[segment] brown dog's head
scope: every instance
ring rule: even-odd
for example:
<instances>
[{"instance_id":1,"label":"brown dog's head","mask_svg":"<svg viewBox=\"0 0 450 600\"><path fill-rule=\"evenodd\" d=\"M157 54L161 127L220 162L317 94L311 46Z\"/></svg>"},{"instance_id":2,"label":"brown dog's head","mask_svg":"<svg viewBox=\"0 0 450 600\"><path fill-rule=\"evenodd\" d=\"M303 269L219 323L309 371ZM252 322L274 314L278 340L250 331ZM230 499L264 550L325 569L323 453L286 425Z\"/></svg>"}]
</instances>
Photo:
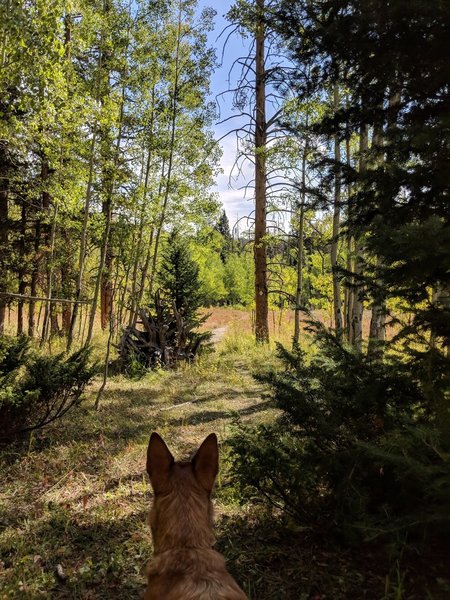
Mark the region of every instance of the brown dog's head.
<instances>
[{"instance_id":1,"label":"brown dog's head","mask_svg":"<svg viewBox=\"0 0 450 600\"><path fill-rule=\"evenodd\" d=\"M210 496L218 470L218 448L216 434L210 434L203 442L190 462L176 462L162 438L155 431L150 438L147 453L147 469L154 492L154 500L150 515L150 523L156 553L179 547L211 547L213 542L212 523L212 511Z\"/></svg>"}]
</instances>

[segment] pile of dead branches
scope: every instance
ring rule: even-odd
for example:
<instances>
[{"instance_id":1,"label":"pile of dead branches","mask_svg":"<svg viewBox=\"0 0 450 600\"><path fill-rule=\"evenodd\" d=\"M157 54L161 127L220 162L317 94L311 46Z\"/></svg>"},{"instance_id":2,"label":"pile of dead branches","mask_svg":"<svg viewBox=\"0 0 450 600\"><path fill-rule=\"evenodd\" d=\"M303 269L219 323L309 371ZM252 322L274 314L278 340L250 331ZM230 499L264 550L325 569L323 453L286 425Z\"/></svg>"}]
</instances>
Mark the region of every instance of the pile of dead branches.
<instances>
[{"instance_id":1,"label":"pile of dead branches","mask_svg":"<svg viewBox=\"0 0 450 600\"><path fill-rule=\"evenodd\" d=\"M192 361L199 352L210 345L211 332L198 332L198 327L204 322L205 318L190 317L186 318L177 309L174 303L169 304L163 301L158 292L155 296L155 310L140 310L138 319L135 325L129 325L124 330L118 348L119 358L121 370L126 372L130 364L137 363L147 370L161 366L173 367L180 361Z\"/></svg>"}]
</instances>

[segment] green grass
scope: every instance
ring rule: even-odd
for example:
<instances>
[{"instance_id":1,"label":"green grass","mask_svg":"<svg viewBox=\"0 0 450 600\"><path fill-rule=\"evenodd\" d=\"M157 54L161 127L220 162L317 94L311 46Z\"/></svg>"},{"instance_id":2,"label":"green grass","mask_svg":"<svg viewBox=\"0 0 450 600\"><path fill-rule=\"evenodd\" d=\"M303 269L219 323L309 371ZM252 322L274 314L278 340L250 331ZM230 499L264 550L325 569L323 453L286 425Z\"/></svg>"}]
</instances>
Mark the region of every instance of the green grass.
<instances>
[{"instance_id":1,"label":"green grass","mask_svg":"<svg viewBox=\"0 0 450 600\"><path fill-rule=\"evenodd\" d=\"M209 432L215 431L223 443L231 433L235 417L254 423L273 419L276 413L271 405L269 392L252 377L252 372L276 363L273 347L256 347L248 335L241 336L231 327L213 354L177 371L157 371L136 382L116 376L109 381L98 412L92 409L99 381L95 382L82 406L48 428L34 435L26 445L11 447L1 452L0 521L0 599L137 599L145 588L145 565L153 553L150 532L146 521L151 495L145 472L145 454L150 432L158 429L178 458L192 452ZM219 476L215 501L217 547L225 556L229 568L252 600L286 600L368 598L397 598L404 579L404 565L397 566L386 584L391 569L383 556L366 549L356 551L344 550L325 538L319 540L308 531L299 531L288 523L279 524L280 516L265 513L259 502L242 507L224 463ZM413 597L441 598L434 594Z\"/></svg>"},{"instance_id":2,"label":"green grass","mask_svg":"<svg viewBox=\"0 0 450 600\"><path fill-rule=\"evenodd\" d=\"M156 429L164 435L177 457L189 454L209 432L216 431L222 441L227 437L232 418L239 414L244 419L252 419L259 413L262 418L270 418L271 412L264 390L253 380L247 364L232 368L219 352L193 365L171 372L157 371L138 381L115 376L108 384L98 412L93 411L92 405L99 382L95 382L83 405L52 426L34 435L27 444L3 450L1 459L0 520L0 598L137 598L145 586L144 567L151 555L151 540L146 518L150 502L150 490L145 472L145 453L150 433ZM59 564L64 576L60 578L55 574Z\"/></svg>"}]
</instances>

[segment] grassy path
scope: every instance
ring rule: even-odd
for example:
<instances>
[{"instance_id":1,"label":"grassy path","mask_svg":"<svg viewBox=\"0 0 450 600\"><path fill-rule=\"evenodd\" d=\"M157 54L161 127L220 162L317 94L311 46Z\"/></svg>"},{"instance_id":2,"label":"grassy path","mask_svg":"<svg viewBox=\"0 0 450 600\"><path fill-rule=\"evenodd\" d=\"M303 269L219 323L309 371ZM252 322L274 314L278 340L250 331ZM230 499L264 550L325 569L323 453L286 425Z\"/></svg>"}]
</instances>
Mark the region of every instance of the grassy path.
<instances>
[{"instance_id":1,"label":"grassy path","mask_svg":"<svg viewBox=\"0 0 450 600\"><path fill-rule=\"evenodd\" d=\"M216 431L221 441L227 437L232 418L238 414L244 419L266 418L270 411L264 392L251 376L248 366L231 359L223 360L217 357L181 371L151 374L137 383L118 376L109 382L99 413L92 410L93 394L78 411L68 414L65 419L32 439L28 449L2 455L0 499L0 598L83 598L87 599L114 598L138 598L145 584L143 572L151 553L151 539L146 520L150 499L150 490L145 472L145 451L151 431L158 430L167 440L176 457L189 454L209 432ZM221 505L218 512L225 517L226 507Z\"/></svg>"}]
</instances>

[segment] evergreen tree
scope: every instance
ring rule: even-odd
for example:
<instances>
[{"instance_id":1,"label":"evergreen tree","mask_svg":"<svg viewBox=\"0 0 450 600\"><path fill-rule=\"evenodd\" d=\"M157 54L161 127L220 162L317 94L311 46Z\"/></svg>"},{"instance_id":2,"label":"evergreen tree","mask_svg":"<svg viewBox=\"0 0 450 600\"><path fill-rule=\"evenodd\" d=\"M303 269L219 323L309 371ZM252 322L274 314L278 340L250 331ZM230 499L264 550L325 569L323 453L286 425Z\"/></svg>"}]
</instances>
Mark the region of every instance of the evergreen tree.
<instances>
[{"instance_id":1,"label":"evergreen tree","mask_svg":"<svg viewBox=\"0 0 450 600\"><path fill-rule=\"evenodd\" d=\"M391 2L329 0L323 3L282 3L278 24L293 50L293 58L301 64L315 67L315 85L320 88L342 80L350 91L349 104L321 122L320 131L331 138L335 134L342 136L349 128L356 133L363 127L368 127L372 145L366 150L367 168L362 172L347 168L346 177L355 186L354 207L349 226L367 236L365 243L372 255L380 258L376 273L379 277L366 282L372 293L404 298L417 316L417 324L427 325L444 344L448 343L445 302L430 304L430 290L434 289L442 300L448 296L449 280L449 184L445 165L450 155L450 130L448 122L450 68L446 56L446 45L450 31L448 2L425 3L420 0ZM383 291L375 283L382 280ZM434 322L429 309L438 317ZM302 35L297 35L301 25ZM302 82L298 82L303 93Z\"/></svg>"},{"instance_id":2,"label":"evergreen tree","mask_svg":"<svg viewBox=\"0 0 450 600\"><path fill-rule=\"evenodd\" d=\"M292 353L279 347L279 354L286 367L285 371L268 373L258 378L272 386L275 406L282 411L276 422L253 429L244 425L231 441L233 470L244 497L254 497L255 490L273 506L281 507L302 524L309 526L314 522L322 526L335 527L351 539L368 533L372 536L405 530L448 528L447 507L450 501L450 467L447 455L442 449L438 431L429 415L429 401L418 371L413 378L401 356L391 356L384 364L345 346L319 325L316 334L317 355L310 357L298 349Z\"/></svg>"},{"instance_id":3,"label":"evergreen tree","mask_svg":"<svg viewBox=\"0 0 450 600\"><path fill-rule=\"evenodd\" d=\"M232 238L229 225L229 221L225 210L222 210L219 220L216 226L217 231L221 234L223 241L223 245L220 254L222 262L226 263L225 262L228 255L232 250Z\"/></svg>"},{"instance_id":4,"label":"evergreen tree","mask_svg":"<svg viewBox=\"0 0 450 600\"><path fill-rule=\"evenodd\" d=\"M37 353L25 336L12 337L0 336L0 443L8 442L33 430L41 428L62 417L70 410L81 402L84 390L96 373L96 365L91 364L89 347L85 347L69 356L60 355L48 356Z\"/></svg>"},{"instance_id":5,"label":"evergreen tree","mask_svg":"<svg viewBox=\"0 0 450 600\"><path fill-rule=\"evenodd\" d=\"M324 136L342 138L352 132L366 138L360 145L358 169L351 165L336 164L335 168L342 169L353 191L348 200L352 205L347 227L355 239L363 240L364 252L356 258L365 268L355 273L356 282L365 292L366 300L372 301L376 319L390 300L395 300L412 319L404 319L399 313L391 315L399 331L393 343L403 342L404 358L409 361L411 372L422 372L430 403L446 443L450 446L450 406L444 390L449 386L448 370L442 368L450 341L450 210L449 203L450 187L446 165L450 159L449 95L450 68L446 57L446 47L450 29L450 8L448 2L427 3L417 0L382 3L375 0L360 1L329 0L323 3L283 3L278 16L278 25L293 51L293 58L304 67L314 68L314 85L318 90L342 82L349 91L348 103L323 119L316 129ZM305 92L304 82L298 80L300 92ZM370 352L377 345L369 344Z\"/></svg>"},{"instance_id":6,"label":"evergreen tree","mask_svg":"<svg viewBox=\"0 0 450 600\"><path fill-rule=\"evenodd\" d=\"M448 528L450 420L450 362L448 351L450 340L450 185L446 166L450 160L449 93L450 73L446 49L450 32L450 5L446 2L427 3L417 0L382 2L375 0L327 0L323 2L283 2L272 26L277 27L287 42L298 65L297 73L314 72L313 80L297 79L299 93L306 94L310 85L319 93L342 83L349 92L348 103L325 116L315 128L330 143L354 136L359 138L359 151L349 164L328 160L332 174L345 172L344 183L349 187L347 229L356 241L353 279L377 312L387 310L388 301L402 307L390 315L397 334L386 341L368 345L367 355L359 342L351 350L321 328L315 330L316 351L312 357L280 350L287 369L264 378L273 385L275 402L283 412L278 424L252 432L245 429L234 441L235 468L243 483L259 490L273 503L291 510L300 520L325 517L328 522L351 525L352 532L386 533L423 526Z\"/></svg>"},{"instance_id":7,"label":"evergreen tree","mask_svg":"<svg viewBox=\"0 0 450 600\"><path fill-rule=\"evenodd\" d=\"M193 360L197 354L210 346L211 333L207 331L198 331L198 327L206 321L208 315L198 316L198 310L204 298L199 277L199 268L192 256L188 241L179 231L173 230L167 237L161 259L161 264L158 274L159 289L155 293L153 307L148 311L140 309L140 319L135 326L128 325L123 332L120 348L120 366L129 374L142 375L145 369L160 365L175 366L179 360Z\"/></svg>"},{"instance_id":8,"label":"evergreen tree","mask_svg":"<svg viewBox=\"0 0 450 600\"><path fill-rule=\"evenodd\" d=\"M190 319L194 318L199 308L202 304L203 297L199 277L199 269L196 263L192 258L187 239L178 231L174 230L169 234L163 254L158 276L160 288L164 299L174 303L176 308L185 318Z\"/></svg>"}]
</instances>

